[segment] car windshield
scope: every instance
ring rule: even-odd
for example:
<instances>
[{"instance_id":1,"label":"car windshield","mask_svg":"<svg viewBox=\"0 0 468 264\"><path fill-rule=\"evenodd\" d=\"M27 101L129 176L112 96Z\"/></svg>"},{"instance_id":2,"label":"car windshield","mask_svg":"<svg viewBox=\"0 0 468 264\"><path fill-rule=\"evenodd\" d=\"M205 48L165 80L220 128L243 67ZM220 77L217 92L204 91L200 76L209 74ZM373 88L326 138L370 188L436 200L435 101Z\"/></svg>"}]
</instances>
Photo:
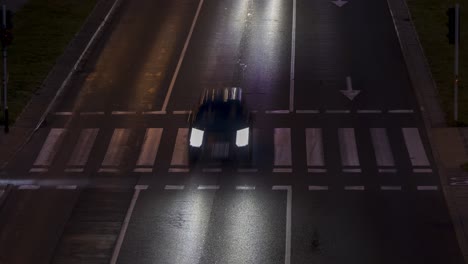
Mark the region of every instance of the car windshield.
<instances>
[{"instance_id":1,"label":"car windshield","mask_svg":"<svg viewBox=\"0 0 468 264\"><path fill-rule=\"evenodd\" d=\"M198 111L194 125L199 128L217 131L222 130L234 130L242 128L247 125L247 118L244 112L243 105L238 101L232 100L227 102L208 102L201 105Z\"/></svg>"}]
</instances>

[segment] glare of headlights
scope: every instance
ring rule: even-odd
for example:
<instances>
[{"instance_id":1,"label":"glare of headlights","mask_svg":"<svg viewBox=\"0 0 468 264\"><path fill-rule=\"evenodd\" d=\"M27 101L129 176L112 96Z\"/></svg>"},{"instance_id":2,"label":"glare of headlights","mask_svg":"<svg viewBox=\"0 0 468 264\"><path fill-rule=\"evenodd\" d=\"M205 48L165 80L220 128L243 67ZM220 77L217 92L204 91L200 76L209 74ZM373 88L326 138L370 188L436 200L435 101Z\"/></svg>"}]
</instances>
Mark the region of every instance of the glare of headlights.
<instances>
[{"instance_id":1,"label":"glare of headlights","mask_svg":"<svg viewBox=\"0 0 468 264\"><path fill-rule=\"evenodd\" d=\"M241 129L237 131L236 138L236 146L239 147L243 147L248 145L249 137L249 128L247 127L248 128Z\"/></svg>"},{"instance_id":2,"label":"glare of headlights","mask_svg":"<svg viewBox=\"0 0 468 264\"><path fill-rule=\"evenodd\" d=\"M200 147L202 144L204 131L203 130L195 129L197 128L192 128L192 129L190 137L190 146L195 147Z\"/></svg>"}]
</instances>

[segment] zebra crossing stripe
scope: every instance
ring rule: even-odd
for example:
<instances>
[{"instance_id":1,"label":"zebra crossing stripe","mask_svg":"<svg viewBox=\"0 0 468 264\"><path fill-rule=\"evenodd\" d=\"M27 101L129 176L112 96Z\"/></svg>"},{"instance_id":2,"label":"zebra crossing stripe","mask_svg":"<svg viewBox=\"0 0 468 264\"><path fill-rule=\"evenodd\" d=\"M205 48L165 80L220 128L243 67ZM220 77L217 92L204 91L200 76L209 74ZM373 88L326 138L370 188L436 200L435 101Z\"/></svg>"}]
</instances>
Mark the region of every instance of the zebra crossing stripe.
<instances>
[{"instance_id":1,"label":"zebra crossing stripe","mask_svg":"<svg viewBox=\"0 0 468 264\"><path fill-rule=\"evenodd\" d=\"M153 166L155 161L159 146L163 130L162 128L148 128L146 131L144 141L136 165L140 167L143 166ZM147 168L144 172L151 172L153 169ZM142 168L137 168L136 170Z\"/></svg>"},{"instance_id":2,"label":"zebra crossing stripe","mask_svg":"<svg viewBox=\"0 0 468 264\"><path fill-rule=\"evenodd\" d=\"M85 129L81 131L77 144L75 146L71 156L67 164L69 166L84 166L88 159L90 153L93 146L99 130L98 128L88 128L90 129Z\"/></svg>"},{"instance_id":3,"label":"zebra crossing stripe","mask_svg":"<svg viewBox=\"0 0 468 264\"><path fill-rule=\"evenodd\" d=\"M291 151L291 132L290 128L275 128L274 131L274 166L292 166Z\"/></svg>"},{"instance_id":4,"label":"zebra crossing stripe","mask_svg":"<svg viewBox=\"0 0 468 264\"><path fill-rule=\"evenodd\" d=\"M55 156L60 145L63 140L64 136L66 130L62 128L52 128L49 133L40 151L40 152L33 165L36 166L50 166Z\"/></svg>"},{"instance_id":5,"label":"zebra crossing stripe","mask_svg":"<svg viewBox=\"0 0 468 264\"><path fill-rule=\"evenodd\" d=\"M187 128L179 128L178 131L175 144L171 161L171 166L188 166L188 135L189 129Z\"/></svg>"},{"instance_id":6,"label":"zebra crossing stripe","mask_svg":"<svg viewBox=\"0 0 468 264\"><path fill-rule=\"evenodd\" d=\"M355 133L353 128L339 128L338 132L340 147L340 153L342 162L342 166L360 166L358 154L356 144L355 137Z\"/></svg>"},{"instance_id":7,"label":"zebra crossing stripe","mask_svg":"<svg viewBox=\"0 0 468 264\"><path fill-rule=\"evenodd\" d=\"M371 128L370 130L372 142L374 149L375 156L376 162L378 167L393 167L395 166L393 154L390 145L387 133L385 128ZM379 172L396 172L396 169L388 168L382 169L384 168L379 168Z\"/></svg>"},{"instance_id":8,"label":"zebra crossing stripe","mask_svg":"<svg viewBox=\"0 0 468 264\"><path fill-rule=\"evenodd\" d=\"M306 144L307 166L310 167L320 167L324 166L324 158L322 138L322 128L306 128Z\"/></svg>"},{"instance_id":9,"label":"zebra crossing stripe","mask_svg":"<svg viewBox=\"0 0 468 264\"><path fill-rule=\"evenodd\" d=\"M130 129L126 129L118 128L120 129L115 129L113 134L102 164L102 166L119 166L124 154L128 141L130 134Z\"/></svg>"},{"instance_id":10,"label":"zebra crossing stripe","mask_svg":"<svg viewBox=\"0 0 468 264\"><path fill-rule=\"evenodd\" d=\"M413 166L430 166L421 138L419 132L418 128L402 128L404 138L410 159Z\"/></svg>"}]
</instances>

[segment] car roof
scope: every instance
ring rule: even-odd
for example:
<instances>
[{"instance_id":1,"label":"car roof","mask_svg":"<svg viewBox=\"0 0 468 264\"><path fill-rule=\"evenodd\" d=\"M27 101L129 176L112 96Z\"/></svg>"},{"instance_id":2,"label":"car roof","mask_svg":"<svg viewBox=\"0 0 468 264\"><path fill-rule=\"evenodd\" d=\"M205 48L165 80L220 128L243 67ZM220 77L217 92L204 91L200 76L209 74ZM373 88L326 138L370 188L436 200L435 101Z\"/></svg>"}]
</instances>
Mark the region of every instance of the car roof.
<instances>
[{"instance_id":1,"label":"car roof","mask_svg":"<svg viewBox=\"0 0 468 264\"><path fill-rule=\"evenodd\" d=\"M202 96L200 105L192 125L198 128L212 130L222 130L239 129L248 126L248 115L242 100L242 90L236 86L228 88L205 90Z\"/></svg>"},{"instance_id":2,"label":"car roof","mask_svg":"<svg viewBox=\"0 0 468 264\"><path fill-rule=\"evenodd\" d=\"M207 103L219 102L220 103L227 103L231 101L235 101L242 102L242 89L239 87L223 87L225 88L205 89L203 92L200 103L201 105Z\"/></svg>"}]
</instances>

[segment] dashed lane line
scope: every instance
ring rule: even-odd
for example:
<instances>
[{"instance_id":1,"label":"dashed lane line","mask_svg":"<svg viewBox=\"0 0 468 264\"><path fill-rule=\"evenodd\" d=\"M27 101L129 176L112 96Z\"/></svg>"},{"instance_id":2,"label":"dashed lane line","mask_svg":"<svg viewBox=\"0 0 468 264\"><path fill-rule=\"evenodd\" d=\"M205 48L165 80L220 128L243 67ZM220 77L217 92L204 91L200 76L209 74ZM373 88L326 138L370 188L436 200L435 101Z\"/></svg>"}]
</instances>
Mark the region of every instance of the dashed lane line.
<instances>
[{"instance_id":1,"label":"dashed lane line","mask_svg":"<svg viewBox=\"0 0 468 264\"><path fill-rule=\"evenodd\" d=\"M221 187L218 185L200 185L196 188L199 190L217 190Z\"/></svg>"},{"instance_id":2,"label":"dashed lane line","mask_svg":"<svg viewBox=\"0 0 468 264\"><path fill-rule=\"evenodd\" d=\"M255 190L255 186L236 186L236 190Z\"/></svg>"},{"instance_id":3,"label":"dashed lane line","mask_svg":"<svg viewBox=\"0 0 468 264\"><path fill-rule=\"evenodd\" d=\"M308 185L308 190L311 191L318 191L327 190L329 189L328 186L320 186L310 185L309 187Z\"/></svg>"},{"instance_id":4,"label":"dashed lane line","mask_svg":"<svg viewBox=\"0 0 468 264\"><path fill-rule=\"evenodd\" d=\"M365 187L363 186L345 186L344 189L347 190L362 191L366 190L365 189Z\"/></svg>"},{"instance_id":5,"label":"dashed lane line","mask_svg":"<svg viewBox=\"0 0 468 264\"><path fill-rule=\"evenodd\" d=\"M166 190L184 190L185 186L183 185L167 185L163 188Z\"/></svg>"}]
</instances>

